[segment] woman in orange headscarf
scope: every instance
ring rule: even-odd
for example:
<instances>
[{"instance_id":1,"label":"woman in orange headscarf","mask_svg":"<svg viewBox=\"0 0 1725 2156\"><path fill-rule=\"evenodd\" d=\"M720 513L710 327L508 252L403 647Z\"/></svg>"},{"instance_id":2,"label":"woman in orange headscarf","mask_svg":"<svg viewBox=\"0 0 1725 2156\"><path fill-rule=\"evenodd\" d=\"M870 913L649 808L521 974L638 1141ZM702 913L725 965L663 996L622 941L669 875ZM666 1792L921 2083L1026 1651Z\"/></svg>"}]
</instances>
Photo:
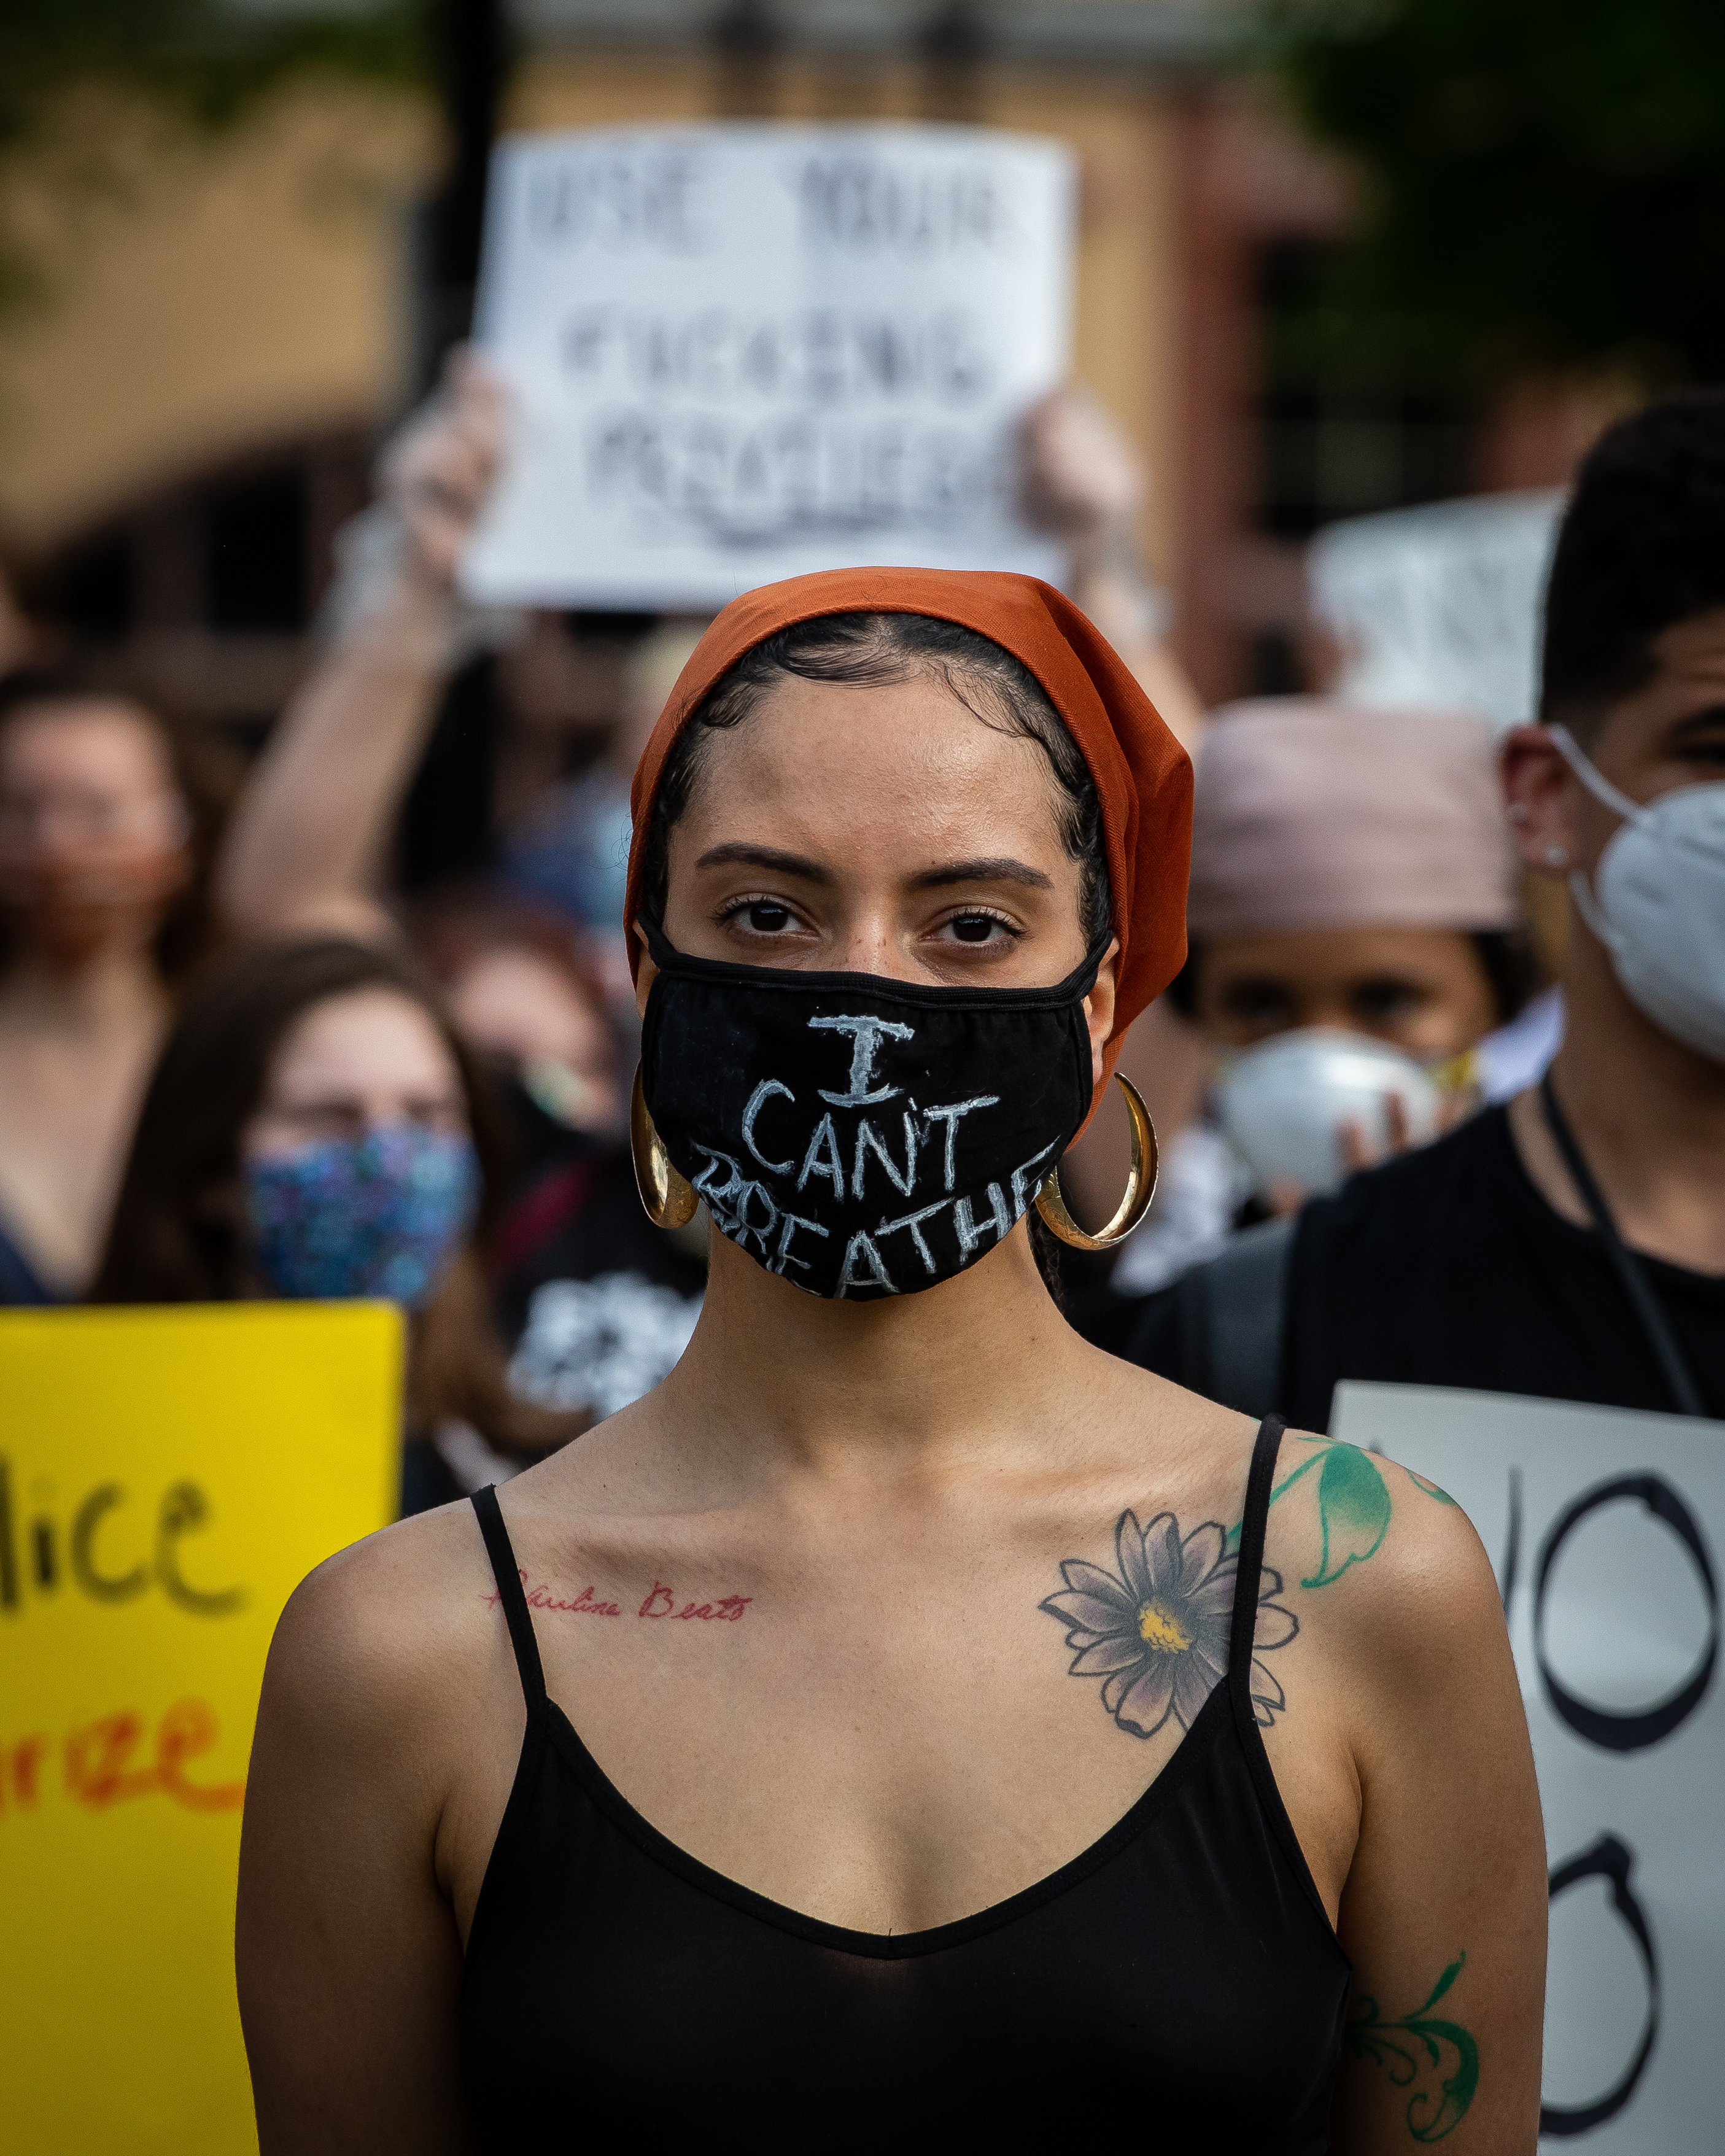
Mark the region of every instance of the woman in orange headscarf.
<instances>
[{"instance_id":1,"label":"woman in orange headscarf","mask_svg":"<svg viewBox=\"0 0 1725 2156\"><path fill-rule=\"evenodd\" d=\"M1040 1277L1027 1214L1074 1238L1054 1170L1104 1086L1121 1032L1180 964L1191 787L1187 759L1115 654L1066 600L1028 578L881 570L814 576L750 594L720 615L680 680L638 773L629 906L644 1031L634 1127L644 1200L665 1222L706 1199L714 1225L708 1296L690 1350L661 1387L507 1489L395 1527L313 1575L277 1635L254 1750L239 1913L240 1979L264 2151L560 2146L578 2133L930 2141L948 2131L1019 2146L1077 2120L1184 2150L1363 2151L1472 2120L1479 2146L1530 2148L1537 2124L1545 1881L1531 1758L1491 1573L1463 1516L1395 1467L1238 1417L1089 1349L1065 1324Z\"/></svg>"}]
</instances>

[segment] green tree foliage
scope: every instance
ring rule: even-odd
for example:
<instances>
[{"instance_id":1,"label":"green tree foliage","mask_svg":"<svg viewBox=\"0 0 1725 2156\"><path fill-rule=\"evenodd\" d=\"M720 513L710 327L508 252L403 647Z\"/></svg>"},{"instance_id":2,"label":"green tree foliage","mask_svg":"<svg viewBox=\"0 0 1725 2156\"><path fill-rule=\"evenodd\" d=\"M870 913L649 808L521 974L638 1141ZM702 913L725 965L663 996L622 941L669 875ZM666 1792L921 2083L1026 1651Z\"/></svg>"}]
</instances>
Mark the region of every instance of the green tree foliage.
<instances>
[{"instance_id":1,"label":"green tree foliage","mask_svg":"<svg viewBox=\"0 0 1725 2156\"><path fill-rule=\"evenodd\" d=\"M35 133L69 90L97 80L143 92L198 125L220 125L290 74L312 68L396 79L418 72L418 41L411 9L404 4L275 12L206 0L5 0L0 9L0 150L11 147Z\"/></svg>"},{"instance_id":2,"label":"green tree foliage","mask_svg":"<svg viewBox=\"0 0 1725 2156\"><path fill-rule=\"evenodd\" d=\"M412 81L424 74L419 12L412 0L388 0L357 8L350 0L273 11L251 0L0 0L0 310L42 290L49 265L38 263L5 214L8 169L22 154L50 142L74 154L37 170L37 179L73 186L108 181L100 141L57 141L75 92L95 86L140 97L189 129L217 130L243 116L261 97L293 75L318 71L382 80Z\"/></svg>"},{"instance_id":3,"label":"green tree foliage","mask_svg":"<svg viewBox=\"0 0 1725 2156\"><path fill-rule=\"evenodd\" d=\"M1368 352L1477 379L1532 367L1628 367L1650 377L1725 379L1725 6L1715 0L1271 0L1267 35L1272 63L1310 129L1351 158L1363 177L1363 220L1357 240L1340 254L1307 322L1307 336L1334 353Z\"/></svg>"}]
</instances>

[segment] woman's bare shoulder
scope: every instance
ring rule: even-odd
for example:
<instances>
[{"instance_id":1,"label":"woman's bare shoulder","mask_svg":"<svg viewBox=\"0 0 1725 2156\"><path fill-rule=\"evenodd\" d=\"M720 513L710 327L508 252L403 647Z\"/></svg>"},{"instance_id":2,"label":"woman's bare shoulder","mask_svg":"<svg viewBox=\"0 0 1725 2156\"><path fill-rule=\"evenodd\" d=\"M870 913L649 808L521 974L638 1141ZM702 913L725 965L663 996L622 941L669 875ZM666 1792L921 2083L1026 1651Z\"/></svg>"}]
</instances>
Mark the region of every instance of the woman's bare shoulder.
<instances>
[{"instance_id":1,"label":"woman's bare shoulder","mask_svg":"<svg viewBox=\"0 0 1725 2156\"><path fill-rule=\"evenodd\" d=\"M1380 1453L1310 1433L1288 1431L1283 1435L1272 1484L1266 1561L1301 1592L1301 1603L1361 1671L1399 1683L1426 1661L1467 1651L1485 1640L1501 1646L1503 1618L1491 1563L1466 1514L1438 1484Z\"/></svg>"},{"instance_id":2,"label":"woman's bare shoulder","mask_svg":"<svg viewBox=\"0 0 1725 2156\"><path fill-rule=\"evenodd\" d=\"M491 1570L474 1510L465 1501L395 1523L335 1554L316 1568L294 1591L276 1627L266 1679L266 1698L276 1709L311 1715L326 1725L353 1721L386 1729L407 1726L465 1691L474 1677L507 1649Z\"/></svg>"}]
</instances>

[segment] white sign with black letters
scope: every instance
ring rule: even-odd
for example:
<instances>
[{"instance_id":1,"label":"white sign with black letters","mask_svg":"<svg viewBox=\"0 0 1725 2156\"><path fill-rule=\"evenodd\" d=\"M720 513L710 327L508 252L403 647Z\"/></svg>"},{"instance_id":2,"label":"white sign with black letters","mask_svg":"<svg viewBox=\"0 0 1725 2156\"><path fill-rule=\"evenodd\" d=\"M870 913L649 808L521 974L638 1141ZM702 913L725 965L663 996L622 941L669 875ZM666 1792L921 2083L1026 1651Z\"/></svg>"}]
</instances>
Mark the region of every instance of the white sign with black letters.
<instances>
[{"instance_id":1,"label":"white sign with black letters","mask_svg":"<svg viewBox=\"0 0 1725 2156\"><path fill-rule=\"evenodd\" d=\"M476 338L514 392L512 445L496 498L463 568L469 593L484 602L705 610L762 583L816 569L870 563L1057 572L1060 555L1018 515L1018 426L1029 404L1065 377L1069 344L1073 158L1060 143L959 126L718 125L660 131L598 131L516 136L500 146L493 164Z\"/></svg>"},{"instance_id":2,"label":"white sign with black letters","mask_svg":"<svg viewBox=\"0 0 1725 2156\"><path fill-rule=\"evenodd\" d=\"M1574 2141L1594 2156L1709 2156L1725 2143L1719 2083L1720 2001L1725 1995L1725 1707L1716 1673L1720 1637L1718 1552L1725 1544L1725 1423L1440 1389L1348 1383L1337 1387L1332 1434L1384 1451L1438 1483L1468 1512L1496 1567L1532 1732L1546 1828L1552 1897L1542 2145Z\"/></svg>"},{"instance_id":3,"label":"white sign with black letters","mask_svg":"<svg viewBox=\"0 0 1725 2156\"><path fill-rule=\"evenodd\" d=\"M1534 719L1538 707L1542 604L1564 496L1543 490L1463 499L1343 521L1319 531L1307 553L1311 610L1342 648L1344 665L1334 693L1353 703L1387 708L1471 705L1497 734Z\"/></svg>"}]
</instances>

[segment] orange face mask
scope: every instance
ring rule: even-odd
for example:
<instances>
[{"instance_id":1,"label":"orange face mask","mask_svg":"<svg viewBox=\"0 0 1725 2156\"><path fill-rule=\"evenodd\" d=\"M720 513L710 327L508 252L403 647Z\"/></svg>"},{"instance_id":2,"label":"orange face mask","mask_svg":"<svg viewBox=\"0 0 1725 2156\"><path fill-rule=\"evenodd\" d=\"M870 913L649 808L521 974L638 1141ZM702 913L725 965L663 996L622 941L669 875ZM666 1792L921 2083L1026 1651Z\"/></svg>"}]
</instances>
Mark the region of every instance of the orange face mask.
<instances>
[{"instance_id":1,"label":"orange face mask","mask_svg":"<svg viewBox=\"0 0 1725 2156\"><path fill-rule=\"evenodd\" d=\"M118 942L135 942L152 934L165 908L189 881L193 868L184 839L185 812L176 803L169 841L60 850L32 845L0 855L0 904L18 942L59 966L76 966Z\"/></svg>"}]
</instances>

